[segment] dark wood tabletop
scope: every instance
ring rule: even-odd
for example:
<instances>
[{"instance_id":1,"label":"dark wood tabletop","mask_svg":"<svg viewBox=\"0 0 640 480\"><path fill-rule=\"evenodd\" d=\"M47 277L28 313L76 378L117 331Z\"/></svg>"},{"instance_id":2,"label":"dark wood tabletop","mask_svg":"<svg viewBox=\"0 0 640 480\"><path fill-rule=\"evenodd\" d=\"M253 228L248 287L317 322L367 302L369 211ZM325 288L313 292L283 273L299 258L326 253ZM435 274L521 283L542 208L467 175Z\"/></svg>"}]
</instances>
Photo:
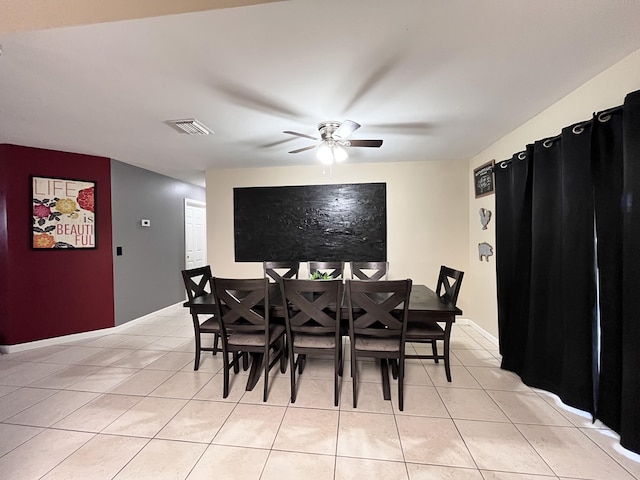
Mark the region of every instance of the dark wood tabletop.
<instances>
[{"instance_id":1,"label":"dark wood tabletop","mask_svg":"<svg viewBox=\"0 0 640 480\"><path fill-rule=\"evenodd\" d=\"M448 303L443 303L433 290L424 285L414 284L411 291L409 308L412 319L418 319L423 316L432 319L436 318L439 321L446 321L455 322L455 315L461 315L462 311L457 307ZM213 294L209 294L195 298L192 302L187 301L182 306L187 307L194 313L211 314L215 313L215 302ZM274 317L284 317L284 312L282 306L281 292L277 284L273 283L269 288L270 315ZM347 318L346 301L343 301L343 318Z\"/></svg>"}]
</instances>

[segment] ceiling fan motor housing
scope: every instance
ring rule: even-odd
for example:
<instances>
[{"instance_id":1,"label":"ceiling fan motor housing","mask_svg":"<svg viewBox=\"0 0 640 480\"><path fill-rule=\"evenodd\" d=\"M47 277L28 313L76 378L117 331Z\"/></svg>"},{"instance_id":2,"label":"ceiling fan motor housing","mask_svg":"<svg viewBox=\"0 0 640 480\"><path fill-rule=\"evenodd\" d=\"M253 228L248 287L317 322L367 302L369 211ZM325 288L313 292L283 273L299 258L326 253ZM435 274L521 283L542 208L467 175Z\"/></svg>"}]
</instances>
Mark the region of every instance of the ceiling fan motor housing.
<instances>
[{"instance_id":1,"label":"ceiling fan motor housing","mask_svg":"<svg viewBox=\"0 0 640 480\"><path fill-rule=\"evenodd\" d=\"M333 138L333 134L340 126L342 122L332 121L325 121L327 122L322 122L318 124L318 129L320 133L322 140L327 140Z\"/></svg>"}]
</instances>

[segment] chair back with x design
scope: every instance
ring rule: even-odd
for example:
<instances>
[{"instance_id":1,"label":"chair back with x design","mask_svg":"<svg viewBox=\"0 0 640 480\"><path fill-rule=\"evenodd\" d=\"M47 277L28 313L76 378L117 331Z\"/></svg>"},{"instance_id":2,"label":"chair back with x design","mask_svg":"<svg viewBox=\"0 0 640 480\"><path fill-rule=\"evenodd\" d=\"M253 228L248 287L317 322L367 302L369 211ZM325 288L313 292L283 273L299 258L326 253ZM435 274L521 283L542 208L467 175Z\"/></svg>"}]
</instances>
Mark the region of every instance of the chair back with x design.
<instances>
[{"instance_id":1,"label":"chair back with x design","mask_svg":"<svg viewBox=\"0 0 640 480\"><path fill-rule=\"evenodd\" d=\"M462 282L464 272L453 269L443 265L440 269L437 283L436 292L438 296L443 303L451 303L452 305L456 305Z\"/></svg>"},{"instance_id":2,"label":"chair back with x design","mask_svg":"<svg viewBox=\"0 0 640 480\"><path fill-rule=\"evenodd\" d=\"M189 302L196 298L211 293L213 288L211 283L212 277L211 269L209 265L205 266L181 271Z\"/></svg>"},{"instance_id":3,"label":"chair back with x design","mask_svg":"<svg viewBox=\"0 0 640 480\"><path fill-rule=\"evenodd\" d=\"M338 261L331 261L327 262L321 261L308 261L308 272L312 277L316 272L321 273L325 273L332 279L339 279L343 278L344 268L344 262Z\"/></svg>"},{"instance_id":4,"label":"chair back with x design","mask_svg":"<svg viewBox=\"0 0 640 480\"><path fill-rule=\"evenodd\" d=\"M336 307L338 303L342 301L343 283L340 279L323 281L305 280L292 280L284 280L283 287L283 297L287 299L289 308L285 313L292 332L321 333L334 333L340 328L341 309Z\"/></svg>"},{"instance_id":5,"label":"chair back with x design","mask_svg":"<svg viewBox=\"0 0 640 480\"><path fill-rule=\"evenodd\" d=\"M292 278L297 279L299 272L299 262L264 261L263 264L263 269L265 278L270 278L277 283L286 278Z\"/></svg>"},{"instance_id":6,"label":"chair back with x design","mask_svg":"<svg viewBox=\"0 0 640 480\"><path fill-rule=\"evenodd\" d=\"M400 336L406 328L406 316L405 311L409 306L404 304L411 290L411 280L403 280L372 282L363 282L347 280L347 295L350 317L350 334L360 335L389 337L395 335Z\"/></svg>"},{"instance_id":7,"label":"chair back with x design","mask_svg":"<svg viewBox=\"0 0 640 480\"><path fill-rule=\"evenodd\" d=\"M268 279L235 279L213 278L216 301L219 305L220 320L223 336L230 327L235 331L255 332L264 331L268 328L269 314Z\"/></svg>"},{"instance_id":8,"label":"chair back with x design","mask_svg":"<svg viewBox=\"0 0 640 480\"><path fill-rule=\"evenodd\" d=\"M389 262L351 262L350 267L352 279L367 280L388 280L388 274Z\"/></svg>"}]
</instances>

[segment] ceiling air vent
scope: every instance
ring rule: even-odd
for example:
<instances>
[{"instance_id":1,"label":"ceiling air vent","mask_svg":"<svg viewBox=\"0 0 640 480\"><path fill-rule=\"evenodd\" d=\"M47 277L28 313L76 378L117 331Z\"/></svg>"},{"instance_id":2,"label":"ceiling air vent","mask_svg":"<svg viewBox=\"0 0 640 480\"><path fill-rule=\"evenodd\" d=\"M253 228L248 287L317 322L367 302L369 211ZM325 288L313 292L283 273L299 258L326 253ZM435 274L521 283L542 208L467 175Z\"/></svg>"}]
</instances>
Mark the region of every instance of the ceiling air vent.
<instances>
[{"instance_id":1,"label":"ceiling air vent","mask_svg":"<svg viewBox=\"0 0 640 480\"><path fill-rule=\"evenodd\" d=\"M182 120L171 120L167 122L170 125L182 132L191 135L208 135L214 133L214 132L201 123L195 119L184 119Z\"/></svg>"}]
</instances>

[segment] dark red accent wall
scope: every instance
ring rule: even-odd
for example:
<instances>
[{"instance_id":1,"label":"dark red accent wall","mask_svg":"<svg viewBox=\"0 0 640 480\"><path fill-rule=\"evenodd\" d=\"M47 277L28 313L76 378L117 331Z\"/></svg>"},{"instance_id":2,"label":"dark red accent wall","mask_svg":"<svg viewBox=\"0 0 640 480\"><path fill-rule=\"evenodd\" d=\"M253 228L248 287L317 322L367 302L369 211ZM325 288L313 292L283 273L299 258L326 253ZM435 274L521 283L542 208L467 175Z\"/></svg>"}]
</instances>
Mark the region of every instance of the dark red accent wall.
<instances>
[{"instance_id":1,"label":"dark red accent wall","mask_svg":"<svg viewBox=\"0 0 640 480\"><path fill-rule=\"evenodd\" d=\"M12 145L0 145L0 345L10 345L110 327L114 327L114 305L110 160L106 158ZM30 175L87 180L96 182L96 217L97 249L32 250L31 245L31 216Z\"/></svg>"}]
</instances>

